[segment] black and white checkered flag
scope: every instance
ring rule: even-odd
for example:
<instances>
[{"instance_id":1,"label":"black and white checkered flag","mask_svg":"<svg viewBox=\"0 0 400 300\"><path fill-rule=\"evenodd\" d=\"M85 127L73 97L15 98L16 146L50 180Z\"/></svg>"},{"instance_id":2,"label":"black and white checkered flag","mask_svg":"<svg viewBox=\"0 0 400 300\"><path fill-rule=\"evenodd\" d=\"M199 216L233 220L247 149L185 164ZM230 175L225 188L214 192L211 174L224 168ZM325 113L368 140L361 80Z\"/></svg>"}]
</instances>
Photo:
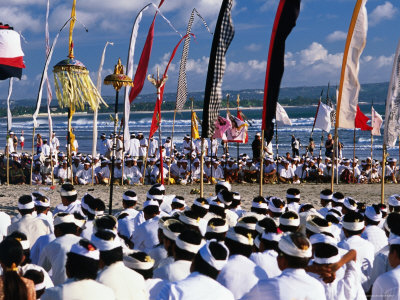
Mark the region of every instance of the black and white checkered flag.
<instances>
[{"instance_id":1,"label":"black and white checkered flag","mask_svg":"<svg viewBox=\"0 0 400 300\"><path fill-rule=\"evenodd\" d=\"M225 55L234 36L234 28L231 16L231 11L233 3L233 0L223 0L214 35L208 69L204 100L203 114L202 133L202 138L212 137L215 130L215 122L219 114L220 106L222 99L222 82L226 64Z\"/></svg>"},{"instance_id":2,"label":"black and white checkered flag","mask_svg":"<svg viewBox=\"0 0 400 300\"><path fill-rule=\"evenodd\" d=\"M178 83L177 91L176 110L181 110L184 106L188 96L187 87L186 66L191 38L191 36L189 35L185 40L182 53L180 64ZM195 15L195 12L202 21L207 30L212 34L203 17L199 14L195 8L192 11L188 24L186 34L189 34L191 33Z\"/></svg>"}]
</instances>

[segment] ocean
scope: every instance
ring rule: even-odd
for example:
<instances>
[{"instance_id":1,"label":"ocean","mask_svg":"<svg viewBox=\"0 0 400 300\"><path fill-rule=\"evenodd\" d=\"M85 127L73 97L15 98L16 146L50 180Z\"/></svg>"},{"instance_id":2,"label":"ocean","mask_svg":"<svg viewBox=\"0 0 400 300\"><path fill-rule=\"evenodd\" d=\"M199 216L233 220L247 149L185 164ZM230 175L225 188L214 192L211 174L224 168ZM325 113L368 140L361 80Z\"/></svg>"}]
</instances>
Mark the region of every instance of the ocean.
<instances>
[{"instance_id":1,"label":"ocean","mask_svg":"<svg viewBox=\"0 0 400 300\"><path fill-rule=\"evenodd\" d=\"M278 142L279 154L283 155L287 152L291 152L291 134L299 138L303 146L307 146L311 131L317 106L284 107L292 121L293 125L278 127ZM82 115L75 115L72 122L79 145L79 151L85 153L91 153L93 129L93 114L89 113ZM244 109L244 113L251 122L249 129L249 144L239 144L239 152L252 156L251 143L256 133L261 131L261 123L262 109ZM33 122L32 117L14 117L12 130L19 136L24 129L25 145L24 151L30 152L32 148L32 132ZM180 148L185 134L190 134L190 112L185 111L177 113L175 125L174 140L176 146ZM151 126L152 113L146 112L132 112L129 123L131 132L137 132L142 131L147 137ZM371 156L371 132L356 130L356 157L363 158ZM53 121L53 129L60 141L63 152L66 148L67 116L56 115L52 117ZM353 158L353 130L339 129L339 139L344 145L344 157ZM105 132L108 136L113 130L113 124L109 114L100 114L98 118L98 134ZM173 112L162 112L162 139L172 135ZM382 136L374 136L373 151L373 158L382 160ZM43 137L48 137L49 131L47 116L38 117L39 128L36 129L36 133L40 133ZM7 118L0 118L0 138L4 149L6 138ZM321 130L315 129L313 135L317 151L313 154L318 156L321 137ZM388 150L390 156L398 158L400 152L397 146ZM237 145L230 143L229 150L231 156L237 157ZM385 104L378 104L373 106L384 118ZM370 117L370 105L361 104L360 108L366 115ZM274 137L273 141L274 153L276 153L276 142ZM227 110L222 110L220 114L225 117ZM198 111L198 117L202 120L202 112ZM328 135L324 132L324 142ZM304 153L306 149L302 149L299 153ZM236 109L230 111L236 114ZM118 117L122 119L122 112ZM218 147L220 152L223 147ZM158 138L157 132L154 138ZM324 155L324 147L321 154Z\"/></svg>"}]
</instances>

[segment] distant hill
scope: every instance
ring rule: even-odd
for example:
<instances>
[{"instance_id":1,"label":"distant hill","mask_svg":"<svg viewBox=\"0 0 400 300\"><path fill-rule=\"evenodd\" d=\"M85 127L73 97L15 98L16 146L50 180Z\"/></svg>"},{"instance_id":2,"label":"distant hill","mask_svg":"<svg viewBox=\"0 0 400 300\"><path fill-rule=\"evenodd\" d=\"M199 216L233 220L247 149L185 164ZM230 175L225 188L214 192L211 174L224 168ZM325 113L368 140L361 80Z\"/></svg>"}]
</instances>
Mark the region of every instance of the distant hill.
<instances>
[{"instance_id":1,"label":"distant hill","mask_svg":"<svg viewBox=\"0 0 400 300\"><path fill-rule=\"evenodd\" d=\"M315 86L313 87L286 87L281 89L279 102L285 105L305 105L316 104L322 90L324 99L326 96L327 86ZM359 99L360 102L377 103L384 103L387 95L388 83L384 83L362 84ZM232 106L236 106L236 95L240 94L243 106L262 106L263 94L263 89L246 89L244 90L227 90L223 91L224 99L227 93L231 95L230 101ZM155 99L155 94L144 94L138 96L133 105L141 110L148 109L152 110ZM13 100L11 105L13 109L17 107L23 107L27 108L34 107L36 103L36 99ZM195 99L196 107L201 107L204 96L204 92L191 92L188 96ZM167 104L168 108L173 108L173 103L168 102L176 102L176 93L164 93L164 100ZM114 96L105 96L104 98L107 103L113 105L115 100ZM335 102L335 86L331 86L330 91L330 98ZM6 99L0 99L0 109L6 108ZM58 106L56 100L53 101L54 111ZM42 106L47 105L44 99ZM144 105L137 106L139 103Z\"/></svg>"}]
</instances>

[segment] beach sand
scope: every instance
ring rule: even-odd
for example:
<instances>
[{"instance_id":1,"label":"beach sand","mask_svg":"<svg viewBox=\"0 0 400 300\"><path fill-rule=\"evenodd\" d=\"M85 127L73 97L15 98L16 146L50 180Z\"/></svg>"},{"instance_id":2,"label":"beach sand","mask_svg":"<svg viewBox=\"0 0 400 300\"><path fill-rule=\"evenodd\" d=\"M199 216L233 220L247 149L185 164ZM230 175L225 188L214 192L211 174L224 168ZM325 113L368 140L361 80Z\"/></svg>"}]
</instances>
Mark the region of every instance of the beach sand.
<instances>
[{"instance_id":1,"label":"beach sand","mask_svg":"<svg viewBox=\"0 0 400 300\"><path fill-rule=\"evenodd\" d=\"M59 195L60 185L51 190L48 186L10 185L11 186L2 185L0 188L0 210L13 215L17 213L17 202L19 197L26 194L30 194L33 190L38 190L49 197L51 200L51 206L54 207L62 202ZM275 184L275 185L263 185L263 195L276 196L285 199L286 191L289 187L295 187L300 189L301 193L301 203L310 203L319 208L319 194L322 189L330 188L330 184L305 184L297 185ZM381 186L378 184L343 184L334 186L334 190L342 192L345 196L349 196L358 201L365 202L368 204L379 203L380 199ZM138 207L140 210L146 197L146 194L150 186L114 186L113 201L113 213L122 209L122 194L129 189L133 189L138 195ZM240 193L242 198L242 207L246 209L250 208L252 199L259 194L259 185L255 184L234 184L231 189ZM79 199L87 192L101 199L105 202L108 212L109 196L109 187L100 185L92 186L76 186ZM166 193L183 196L187 204L191 205L198 196L190 194L191 189L200 189L199 184L186 186L178 185L166 186ZM385 200L386 204L389 196L399 192L400 186L396 184L385 184ZM211 185L204 185L204 197L208 197L214 194L215 186Z\"/></svg>"}]
</instances>

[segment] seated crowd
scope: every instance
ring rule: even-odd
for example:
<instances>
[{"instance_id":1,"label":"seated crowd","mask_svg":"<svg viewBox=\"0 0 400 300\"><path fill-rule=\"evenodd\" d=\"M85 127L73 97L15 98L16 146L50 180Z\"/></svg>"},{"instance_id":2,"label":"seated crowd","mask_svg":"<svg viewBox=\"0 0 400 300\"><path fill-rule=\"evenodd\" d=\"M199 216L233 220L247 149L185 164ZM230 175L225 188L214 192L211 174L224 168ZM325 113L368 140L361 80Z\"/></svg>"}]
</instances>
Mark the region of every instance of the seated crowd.
<instances>
[{"instance_id":1,"label":"seated crowd","mask_svg":"<svg viewBox=\"0 0 400 300\"><path fill-rule=\"evenodd\" d=\"M104 201L87 193L80 198L73 185L68 183L61 186L59 204L52 209L52 202L57 200L37 192L19 197L17 214L12 217L0 212L0 262L1 266L0 297L7 299L86 299L211 299L245 299L307 299L311 300L338 299L348 300L365 299L400 299L400 194L389 197L388 205L378 204L367 205L341 193L323 189L320 194L320 208L308 203L297 188L288 188L285 199L271 196L243 200L239 193L232 191L229 182L218 182L215 187L215 195L208 198L197 198L190 202L180 196L166 194L164 185L154 184L147 192L145 199L140 199L133 190L126 190L121 198L123 209L114 215L107 215ZM139 200L143 207L138 209Z\"/></svg>"}]
</instances>

